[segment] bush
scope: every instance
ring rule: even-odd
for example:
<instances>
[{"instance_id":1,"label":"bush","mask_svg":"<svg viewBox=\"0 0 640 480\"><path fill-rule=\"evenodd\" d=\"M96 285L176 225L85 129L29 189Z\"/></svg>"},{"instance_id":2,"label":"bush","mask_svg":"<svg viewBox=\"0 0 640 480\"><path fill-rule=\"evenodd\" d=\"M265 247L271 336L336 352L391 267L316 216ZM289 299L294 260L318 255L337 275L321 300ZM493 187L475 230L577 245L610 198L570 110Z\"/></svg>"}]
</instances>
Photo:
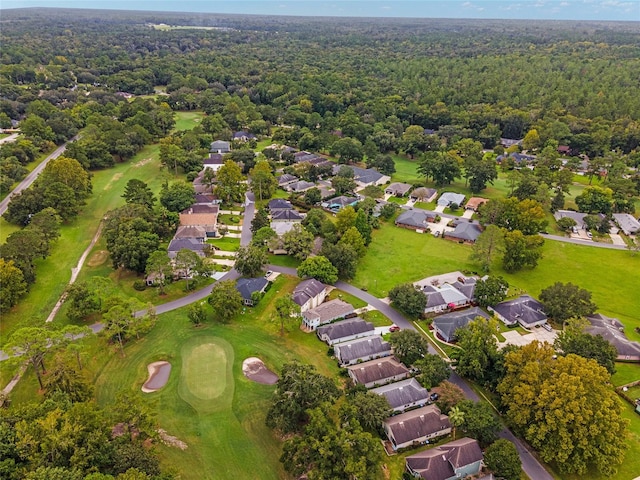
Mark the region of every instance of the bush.
<instances>
[{"instance_id":1,"label":"bush","mask_svg":"<svg viewBox=\"0 0 640 480\"><path fill-rule=\"evenodd\" d=\"M142 291L146 290L147 286L145 281L143 280L138 279L133 282L133 288L137 291Z\"/></svg>"}]
</instances>

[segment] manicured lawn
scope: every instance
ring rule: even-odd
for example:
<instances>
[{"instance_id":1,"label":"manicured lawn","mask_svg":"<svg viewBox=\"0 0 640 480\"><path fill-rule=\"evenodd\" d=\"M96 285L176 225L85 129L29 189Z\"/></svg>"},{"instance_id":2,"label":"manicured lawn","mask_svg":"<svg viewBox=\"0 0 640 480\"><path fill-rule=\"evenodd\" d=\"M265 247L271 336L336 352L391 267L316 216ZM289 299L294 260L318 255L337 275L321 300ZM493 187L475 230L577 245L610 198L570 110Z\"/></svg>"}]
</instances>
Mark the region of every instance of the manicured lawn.
<instances>
[{"instance_id":1,"label":"manicured lawn","mask_svg":"<svg viewBox=\"0 0 640 480\"><path fill-rule=\"evenodd\" d=\"M395 165L396 172L391 175L391 182L397 182L413 184L417 182L424 182L424 177L417 173L417 169L419 164L417 160L411 160L403 156L397 155L392 155Z\"/></svg>"},{"instance_id":2,"label":"manicured lawn","mask_svg":"<svg viewBox=\"0 0 640 480\"><path fill-rule=\"evenodd\" d=\"M379 311L375 310L371 310L366 312L361 313L359 316L367 321L372 323L375 327L379 327L392 325L392 322L383 314Z\"/></svg>"},{"instance_id":3,"label":"manicured lawn","mask_svg":"<svg viewBox=\"0 0 640 480\"><path fill-rule=\"evenodd\" d=\"M230 225L236 226L241 225L241 219L240 215L232 214L221 214L218 218L218 222L219 224Z\"/></svg>"},{"instance_id":4,"label":"manicured lawn","mask_svg":"<svg viewBox=\"0 0 640 480\"><path fill-rule=\"evenodd\" d=\"M328 300L340 299L352 305L356 309L361 308L367 305L366 302L341 290L337 289L333 289L327 297Z\"/></svg>"},{"instance_id":5,"label":"manicured lawn","mask_svg":"<svg viewBox=\"0 0 640 480\"><path fill-rule=\"evenodd\" d=\"M387 201L393 203L400 204L398 205L403 205L407 203L407 197L402 197L390 196Z\"/></svg>"},{"instance_id":6,"label":"manicured lawn","mask_svg":"<svg viewBox=\"0 0 640 480\"><path fill-rule=\"evenodd\" d=\"M296 268L300 265L300 261L293 257L288 255L269 255L269 263L271 264L285 267Z\"/></svg>"},{"instance_id":7,"label":"manicured lawn","mask_svg":"<svg viewBox=\"0 0 640 480\"><path fill-rule=\"evenodd\" d=\"M636 363L629 363L617 362L615 366L616 368L616 372L612 378L612 382L615 386L619 386L626 385L633 382L640 380L640 366Z\"/></svg>"},{"instance_id":8,"label":"manicured lawn","mask_svg":"<svg viewBox=\"0 0 640 480\"><path fill-rule=\"evenodd\" d=\"M240 246L240 238L225 237L220 238L212 239L207 240L207 243L210 243L218 247L224 251L237 251Z\"/></svg>"},{"instance_id":9,"label":"manicured lawn","mask_svg":"<svg viewBox=\"0 0 640 480\"><path fill-rule=\"evenodd\" d=\"M201 122L205 115L205 112L184 111L176 112L176 123L173 131L182 131L191 130Z\"/></svg>"}]
</instances>

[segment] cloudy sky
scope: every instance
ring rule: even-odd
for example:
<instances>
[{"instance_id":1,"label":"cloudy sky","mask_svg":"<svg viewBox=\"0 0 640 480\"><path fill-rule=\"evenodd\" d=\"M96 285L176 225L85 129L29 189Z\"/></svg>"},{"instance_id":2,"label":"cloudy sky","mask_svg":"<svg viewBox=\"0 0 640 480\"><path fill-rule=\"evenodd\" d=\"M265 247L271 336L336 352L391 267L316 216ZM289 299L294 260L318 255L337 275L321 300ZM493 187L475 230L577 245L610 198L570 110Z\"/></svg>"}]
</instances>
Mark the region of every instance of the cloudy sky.
<instances>
[{"instance_id":1,"label":"cloudy sky","mask_svg":"<svg viewBox=\"0 0 640 480\"><path fill-rule=\"evenodd\" d=\"M14 0L4 3L3 8L41 7L100 8L135 10L262 14L285 15L382 17L470 18L527 19L587 20L619 20L640 22L640 0L468 0L391 0L387 1L345 0L322 1L314 0L237 0L233 1L169 0L93 0L89 3L85 0Z\"/></svg>"}]
</instances>

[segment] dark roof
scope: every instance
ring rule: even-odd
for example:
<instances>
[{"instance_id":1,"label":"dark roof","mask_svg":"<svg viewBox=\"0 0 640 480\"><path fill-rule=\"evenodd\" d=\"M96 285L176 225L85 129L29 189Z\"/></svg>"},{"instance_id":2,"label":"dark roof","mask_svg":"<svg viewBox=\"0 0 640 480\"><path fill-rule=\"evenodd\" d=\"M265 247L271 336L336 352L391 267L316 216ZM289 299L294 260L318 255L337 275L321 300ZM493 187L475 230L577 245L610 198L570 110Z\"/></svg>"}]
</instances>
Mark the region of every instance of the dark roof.
<instances>
[{"instance_id":1,"label":"dark roof","mask_svg":"<svg viewBox=\"0 0 640 480\"><path fill-rule=\"evenodd\" d=\"M596 314L586 317L591 325L585 329L586 332L595 335L600 335L617 349L619 359L624 359L628 357L640 358L640 343L629 340L624 333L624 325L617 319L605 316L601 314Z\"/></svg>"},{"instance_id":2,"label":"dark roof","mask_svg":"<svg viewBox=\"0 0 640 480\"><path fill-rule=\"evenodd\" d=\"M543 305L529 295L523 295L515 299L499 303L492 308L503 317L507 319L510 323L533 324L547 319L547 315L543 311Z\"/></svg>"},{"instance_id":3,"label":"dark roof","mask_svg":"<svg viewBox=\"0 0 640 480\"><path fill-rule=\"evenodd\" d=\"M343 317L351 313L353 313L354 309L352 305L340 299L335 299L324 303L315 308L303 312L303 316L309 321L318 320L320 324L328 322L335 319Z\"/></svg>"},{"instance_id":4,"label":"dark roof","mask_svg":"<svg viewBox=\"0 0 640 480\"><path fill-rule=\"evenodd\" d=\"M206 238L206 228L198 225L185 225L183 226L179 226L174 236L174 239L193 238L197 239L202 238L202 239Z\"/></svg>"},{"instance_id":5,"label":"dark roof","mask_svg":"<svg viewBox=\"0 0 640 480\"><path fill-rule=\"evenodd\" d=\"M217 214L219 210L219 206L212 204L207 204L197 203L192 205L180 213L185 214Z\"/></svg>"},{"instance_id":6,"label":"dark roof","mask_svg":"<svg viewBox=\"0 0 640 480\"><path fill-rule=\"evenodd\" d=\"M329 324L318 328L317 334L322 340L325 335L330 341L334 341L338 339L368 332L374 332L375 330L373 324L362 319L362 318L357 317L350 319L344 320Z\"/></svg>"},{"instance_id":7,"label":"dark roof","mask_svg":"<svg viewBox=\"0 0 640 480\"><path fill-rule=\"evenodd\" d=\"M254 134L246 132L247 131L238 131L233 134L233 138L236 139L242 139L243 137L249 139L255 139L256 137Z\"/></svg>"},{"instance_id":8,"label":"dark roof","mask_svg":"<svg viewBox=\"0 0 640 480\"><path fill-rule=\"evenodd\" d=\"M275 210L293 209L293 207L291 203L287 200L283 199L271 199L268 204L268 208L270 211Z\"/></svg>"},{"instance_id":9,"label":"dark roof","mask_svg":"<svg viewBox=\"0 0 640 480\"><path fill-rule=\"evenodd\" d=\"M385 341L384 342L380 336L372 336L358 339L340 344L334 346L335 355L342 364L351 362L351 361L362 358L391 351L391 347L389 343Z\"/></svg>"},{"instance_id":10,"label":"dark roof","mask_svg":"<svg viewBox=\"0 0 640 480\"><path fill-rule=\"evenodd\" d=\"M423 387L419 383L415 378L412 378L373 389L371 391L377 394L386 396L391 408L395 409L403 406L409 404L422 401L426 401L429 397L428 391Z\"/></svg>"},{"instance_id":11,"label":"dark roof","mask_svg":"<svg viewBox=\"0 0 640 480\"><path fill-rule=\"evenodd\" d=\"M268 280L263 277L259 277L255 278L241 278L237 280L236 284L236 288L240 293L245 300L252 300L252 293L257 292L263 291L268 284Z\"/></svg>"},{"instance_id":12,"label":"dark roof","mask_svg":"<svg viewBox=\"0 0 640 480\"><path fill-rule=\"evenodd\" d=\"M183 249L187 249L203 255L204 245L206 245L202 243L195 238L173 238L168 247L168 252L178 252Z\"/></svg>"},{"instance_id":13,"label":"dark roof","mask_svg":"<svg viewBox=\"0 0 640 480\"><path fill-rule=\"evenodd\" d=\"M446 415L441 414L440 410L434 405L429 405L424 407L391 417L384 421L388 428L392 433L397 445L416 440L422 437L431 435L451 427L450 421Z\"/></svg>"},{"instance_id":14,"label":"dark roof","mask_svg":"<svg viewBox=\"0 0 640 480\"><path fill-rule=\"evenodd\" d=\"M357 202L357 199L354 197L343 196L339 196L328 200L327 203L331 206L337 205L343 207L351 205Z\"/></svg>"},{"instance_id":15,"label":"dark roof","mask_svg":"<svg viewBox=\"0 0 640 480\"><path fill-rule=\"evenodd\" d=\"M412 185L403 183L396 182L390 184L385 188L385 192L390 193L394 195L405 195L412 187Z\"/></svg>"},{"instance_id":16,"label":"dark roof","mask_svg":"<svg viewBox=\"0 0 640 480\"><path fill-rule=\"evenodd\" d=\"M322 291L326 289L326 285L313 278L304 280L297 285L293 292L292 297L293 301L297 304L301 306L305 304L308 300L315 297L321 293Z\"/></svg>"},{"instance_id":17,"label":"dark roof","mask_svg":"<svg viewBox=\"0 0 640 480\"><path fill-rule=\"evenodd\" d=\"M308 182L304 180L299 180L301 181L296 181L291 183L287 185L287 189L294 191L302 191L307 190L316 186L316 184L311 182Z\"/></svg>"},{"instance_id":18,"label":"dark roof","mask_svg":"<svg viewBox=\"0 0 640 480\"><path fill-rule=\"evenodd\" d=\"M459 239L459 240L475 242L482 232L480 225L474 223L464 222L460 222L455 227L454 231L450 232L446 232L445 236L449 238Z\"/></svg>"},{"instance_id":19,"label":"dark roof","mask_svg":"<svg viewBox=\"0 0 640 480\"><path fill-rule=\"evenodd\" d=\"M523 163L527 163L536 160L535 156L519 153L513 153L506 155L499 155L496 159L497 162L501 162L504 159L508 157L512 158L517 164Z\"/></svg>"},{"instance_id":20,"label":"dark roof","mask_svg":"<svg viewBox=\"0 0 640 480\"><path fill-rule=\"evenodd\" d=\"M292 209L288 210L278 210L272 213L271 218L273 220L301 221L304 217L296 211Z\"/></svg>"},{"instance_id":21,"label":"dark roof","mask_svg":"<svg viewBox=\"0 0 640 480\"><path fill-rule=\"evenodd\" d=\"M427 222L429 218L435 218L437 213L419 209L412 209L410 210L405 210L396 218L395 223L397 225L405 225L417 228L427 228Z\"/></svg>"},{"instance_id":22,"label":"dark roof","mask_svg":"<svg viewBox=\"0 0 640 480\"><path fill-rule=\"evenodd\" d=\"M455 333L459 328L463 328L478 316L488 319L491 317L478 307L473 307L466 310L457 311L438 316L432 322L444 336L446 341L452 341L455 337Z\"/></svg>"},{"instance_id":23,"label":"dark roof","mask_svg":"<svg viewBox=\"0 0 640 480\"><path fill-rule=\"evenodd\" d=\"M376 170L372 169L364 169L359 167L351 166L345 166L352 170L354 174L354 179L355 181L367 184L377 182L385 176ZM346 165L335 165L333 168L333 174L336 175L342 167Z\"/></svg>"},{"instance_id":24,"label":"dark roof","mask_svg":"<svg viewBox=\"0 0 640 480\"><path fill-rule=\"evenodd\" d=\"M411 197L413 198L417 198L428 199L432 197L436 194L437 194L437 190L432 188L422 187L418 187L411 193Z\"/></svg>"},{"instance_id":25,"label":"dark roof","mask_svg":"<svg viewBox=\"0 0 640 480\"><path fill-rule=\"evenodd\" d=\"M293 175L284 173L279 178L278 176L278 181L279 185L281 185L293 182L298 180L298 177L297 177Z\"/></svg>"},{"instance_id":26,"label":"dark roof","mask_svg":"<svg viewBox=\"0 0 640 480\"><path fill-rule=\"evenodd\" d=\"M431 480L444 480L456 476L454 469L469 465L482 460L483 458L482 452L477 441L469 438L464 438L409 456L405 459L407 466L417 473L423 478Z\"/></svg>"},{"instance_id":27,"label":"dark roof","mask_svg":"<svg viewBox=\"0 0 640 480\"><path fill-rule=\"evenodd\" d=\"M211 194L197 193L195 196L195 203L200 204L205 204L212 203L217 198L215 195Z\"/></svg>"},{"instance_id":28,"label":"dark roof","mask_svg":"<svg viewBox=\"0 0 640 480\"><path fill-rule=\"evenodd\" d=\"M352 366L347 367L357 379L357 383L366 384L383 380L400 375L405 375L409 373L409 369L393 357L384 357L384 358L373 360Z\"/></svg>"},{"instance_id":29,"label":"dark roof","mask_svg":"<svg viewBox=\"0 0 640 480\"><path fill-rule=\"evenodd\" d=\"M215 153L211 153L208 157L203 160L203 165L223 165L224 163L223 157L221 154Z\"/></svg>"}]
</instances>

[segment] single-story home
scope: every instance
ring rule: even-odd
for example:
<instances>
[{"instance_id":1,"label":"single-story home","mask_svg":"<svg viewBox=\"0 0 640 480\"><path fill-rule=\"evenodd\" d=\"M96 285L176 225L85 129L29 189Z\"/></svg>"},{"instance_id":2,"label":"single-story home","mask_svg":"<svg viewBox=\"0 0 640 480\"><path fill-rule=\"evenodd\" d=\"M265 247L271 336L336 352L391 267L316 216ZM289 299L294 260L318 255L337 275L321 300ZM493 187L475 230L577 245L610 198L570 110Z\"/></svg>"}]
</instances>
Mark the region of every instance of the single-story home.
<instances>
[{"instance_id":1,"label":"single-story home","mask_svg":"<svg viewBox=\"0 0 640 480\"><path fill-rule=\"evenodd\" d=\"M318 338L331 346L335 344L349 342L359 338L371 336L375 333L375 329L372 323L366 321L358 317L348 319L339 321L322 326L317 329L317 334Z\"/></svg>"},{"instance_id":2,"label":"single-story home","mask_svg":"<svg viewBox=\"0 0 640 480\"><path fill-rule=\"evenodd\" d=\"M254 134L244 131L238 131L233 134L233 140L244 142L258 138Z\"/></svg>"},{"instance_id":3,"label":"single-story home","mask_svg":"<svg viewBox=\"0 0 640 480\"><path fill-rule=\"evenodd\" d=\"M640 222L631 215L627 213L614 213L613 217L615 221L622 231L627 235L634 235L640 232Z\"/></svg>"},{"instance_id":4,"label":"single-story home","mask_svg":"<svg viewBox=\"0 0 640 480\"><path fill-rule=\"evenodd\" d=\"M425 202L428 203L434 201L438 193L436 189L424 187L418 187L410 193L410 198L415 201Z\"/></svg>"},{"instance_id":5,"label":"single-story home","mask_svg":"<svg viewBox=\"0 0 640 480\"><path fill-rule=\"evenodd\" d=\"M414 378L407 379L372 389L371 392L385 396L390 406L394 411L401 412L409 408L419 406L423 406L427 404L429 400L429 392Z\"/></svg>"},{"instance_id":6,"label":"single-story home","mask_svg":"<svg viewBox=\"0 0 640 480\"><path fill-rule=\"evenodd\" d=\"M466 327L469 323L478 317L489 319L491 317L479 307L474 307L464 310L456 311L441 315L437 317L433 320L432 325L437 335L446 342L450 343L456 340L456 335L455 334L458 329Z\"/></svg>"},{"instance_id":7,"label":"single-story home","mask_svg":"<svg viewBox=\"0 0 640 480\"><path fill-rule=\"evenodd\" d=\"M300 220L295 220L289 221L279 220L270 223L270 227L276 234L279 237L292 230L295 226L300 224Z\"/></svg>"},{"instance_id":8,"label":"single-story home","mask_svg":"<svg viewBox=\"0 0 640 480\"><path fill-rule=\"evenodd\" d=\"M211 169L216 172L224 165L224 161L222 155L218 153L210 153L209 157L205 158L203 161L203 167Z\"/></svg>"},{"instance_id":9,"label":"single-story home","mask_svg":"<svg viewBox=\"0 0 640 480\"><path fill-rule=\"evenodd\" d=\"M204 252L205 244L195 238L178 238L180 239L173 238L168 247L168 255L171 259L175 258L180 250L185 249L193 251L203 258L205 256Z\"/></svg>"},{"instance_id":10,"label":"single-story home","mask_svg":"<svg viewBox=\"0 0 640 480\"><path fill-rule=\"evenodd\" d=\"M386 194L395 196L399 197L403 197L412 189L412 185L404 183L395 182L387 186L385 190Z\"/></svg>"},{"instance_id":11,"label":"single-story home","mask_svg":"<svg viewBox=\"0 0 640 480\"><path fill-rule=\"evenodd\" d=\"M407 378L410 373L409 369L392 356L388 356L382 358L369 361L347 367L348 373L355 384L362 384L368 389Z\"/></svg>"},{"instance_id":12,"label":"single-story home","mask_svg":"<svg viewBox=\"0 0 640 480\"><path fill-rule=\"evenodd\" d=\"M621 361L640 362L640 343L629 340L624 333L624 326L618 319L609 317L598 313L586 317L590 324L584 331L593 335L600 335L611 344L614 346L618 353L617 360Z\"/></svg>"},{"instance_id":13,"label":"single-story home","mask_svg":"<svg viewBox=\"0 0 640 480\"><path fill-rule=\"evenodd\" d=\"M350 304L340 299L335 299L321 304L302 313L302 318L303 326L309 330L314 331L320 326L354 313L354 307Z\"/></svg>"},{"instance_id":14,"label":"single-story home","mask_svg":"<svg viewBox=\"0 0 640 480\"><path fill-rule=\"evenodd\" d=\"M197 240L201 243L203 243L207 237L206 229L204 227L197 225L187 225L183 226L179 226L173 238L176 239L193 238Z\"/></svg>"},{"instance_id":15,"label":"single-story home","mask_svg":"<svg viewBox=\"0 0 640 480\"><path fill-rule=\"evenodd\" d=\"M523 295L515 299L499 303L492 307L488 307L489 310L494 312L497 318L504 322L508 326L513 326L519 323L523 328L530 328L547 323L547 316L543 310L543 305L532 297L528 295Z\"/></svg>"},{"instance_id":16,"label":"single-story home","mask_svg":"<svg viewBox=\"0 0 640 480\"><path fill-rule=\"evenodd\" d=\"M556 221L566 217L573 219L576 223L576 227L580 229L587 230L587 227L583 219L590 214L568 210L558 210L553 214ZM595 214L599 217L600 221L606 217L602 214Z\"/></svg>"},{"instance_id":17,"label":"single-story home","mask_svg":"<svg viewBox=\"0 0 640 480\"><path fill-rule=\"evenodd\" d=\"M304 192L312 188L316 187L316 183L309 182L302 180L294 182L288 184L285 188L285 190L298 193L300 192Z\"/></svg>"},{"instance_id":18,"label":"single-story home","mask_svg":"<svg viewBox=\"0 0 640 480\"><path fill-rule=\"evenodd\" d=\"M499 155L496 159L497 163L501 163L507 159L512 159L516 165L516 166L521 167L528 164L532 163L536 161L536 157L532 155L525 154L519 153L512 153L508 154Z\"/></svg>"},{"instance_id":19,"label":"single-story home","mask_svg":"<svg viewBox=\"0 0 640 480\"><path fill-rule=\"evenodd\" d=\"M396 218L395 222L396 226L416 230L423 230L429 228L428 224L429 222L433 223L438 215L438 213L420 209L408 209L410 210L405 210Z\"/></svg>"},{"instance_id":20,"label":"single-story home","mask_svg":"<svg viewBox=\"0 0 640 480\"><path fill-rule=\"evenodd\" d=\"M453 231L443 232L443 238L461 243L474 244L482 232L481 226L477 223L469 222L465 220L456 221L455 227Z\"/></svg>"},{"instance_id":21,"label":"single-story home","mask_svg":"<svg viewBox=\"0 0 640 480\"><path fill-rule=\"evenodd\" d=\"M273 213L277 211L284 210L289 210L293 209L293 205L287 200L279 198L269 200L267 207L270 213L274 214Z\"/></svg>"},{"instance_id":22,"label":"single-story home","mask_svg":"<svg viewBox=\"0 0 640 480\"><path fill-rule=\"evenodd\" d=\"M334 344L334 354L340 366L344 367L355 364L359 362L364 362L382 357L388 356L392 354L392 348L390 344L383 340L381 336L370 336L346 342Z\"/></svg>"},{"instance_id":23,"label":"single-story home","mask_svg":"<svg viewBox=\"0 0 640 480\"><path fill-rule=\"evenodd\" d=\"M444 192L437 201L437 205L448 207L454 204L461 206L463 205L466 198L464 194L460 194L452 192Z\"/></svg>"},{"instance_id":24,"label":"single-story home","mask_svg":"<svg viewBox=\"0 0 640 480\"><path fill-rule=\"evenodd\" d=\"M271 222L301 222L305 217L294 209L289 210L278 210L272 211L271 216Z\"/></svg>"},{"instance_id":25,"label":"single-story home","mask_svg":"<svg viewBox=\"0 0 640 480\"><path fill-rule=\"evenodd\" d=\"M467 277L450 284L445 282L443 285L426 285L422 286L422 291L427 298L427 304L425 308L425 313L440 312L464 307L470 304L475 297L475 293L476 279L472 277Z\"/></svg>"},{"instance_id":26,"label":"single-story home","mask_svg":"<svg viewBox=\"0 0 640 480\"><path fill-rule=\"evenodd\" d=\"M387 437L395 450L426 442L435 438L443 436L451 433L452 427L448 417L441 413L440 409L434 405L429 405L424 407L387 418L383 423L383 428Z\"/></svg>"},{"instance_id":27,"label":"single-story home","mask_svg":"<svg viewBox=\"0 0 640 480\"><path fill-rule=\"evenodd\" d=\"M219 140L215 141L210 144L210 152L220 154L229 153L231 150L230 142Z\"/></svg>"},{"instance_id":28,"label":"single-story home","mask_svg":"<svg viewBox=\"0 0 640 480\"><path fill-rule=\"evenodd\" d=\"M471 210L475 212L477 212L479 207L485 203L486 203L490 200L480 197L471 197L467 202L465 205L465 209L467 210Z\"/></svg>"},{"instance_id":29,"label":"single-story home","mask_svg":"<svg viewBox=\"0 0 640 480\"><path fill-rule=\"evenodd\" d=\"M524 139L518 139L500 138L500 143L504 148L508 148L514 145L521 145L523 140Z\"/></svg>"},{"instance_id":30,"label":"single-story home","mask_svg":"<svg viewBox=\"0 0 640 480\"><path fill-rule=\"evenodd\" d=\"M354 174L354 180L357 186L362 188L371 185L383 185L390 182L391 177L387 175L384 175L374 169L364 169L359 167L347 165L346 167L351 169ZM335 176L344 165L334 165L333 169L333 173Z\"/></svg>"},{"instance_id":31,"label":"single-story home","mask_svg":"<svg viewBox=\"0 0 640 480\"><path fill-rule=\"evenodd\" d=\"M482 451L477 440L466 437L409 456L405 458L406 470L413 476L427 480L458 480L480 473L483 457Z\"/></svg>"},{"instance_id":32,"label":"single-story home","mask_svg":"<svg viewBox=\"0 0 640 480\"><path fill-rule=\"evenodd\" d=\"M283 174L277 178L279 187L284 188L288 185L290 184L298 181L298 177L295 176L291 174L285 174L287 173Z\"/></svg>"},{"instance_id":33,"label":"single-story home","mask_svg":"<svg viewBox=\"0 0 640 480\"><path fill-rule=\"evenodd\" d=\"M354 197L343 196L340 196L329 199L321 204L322 207L331 211L335 213L348 206L354 206L358 203L358 199Z\"/></svg>"},{"instance_id":34,"label":"single-story home","mask_svg":"<svg viewBox=\"0 0 640 480\"><path fill-rule=\"evenodd\" d=\"M256 278L241 278L236 281L236 288L242 296L244 305L253 306L257 303L254 299L255 298L254 293L263 293L270 282L264 277L258 277Z\"/></svg>"},{"instance_id":35,"label":"single-story home","mask_svg":"<svg viewBox=\"0 0 640 480\"><path fill-rule=\"evenodd\" d=\"M303 312L316 307L323 303L329 291L328 286L313 278L312 278L301 281L295 288L292 295L293 301L300 306L301 312Z\"/></svg>"}]
</instances>

